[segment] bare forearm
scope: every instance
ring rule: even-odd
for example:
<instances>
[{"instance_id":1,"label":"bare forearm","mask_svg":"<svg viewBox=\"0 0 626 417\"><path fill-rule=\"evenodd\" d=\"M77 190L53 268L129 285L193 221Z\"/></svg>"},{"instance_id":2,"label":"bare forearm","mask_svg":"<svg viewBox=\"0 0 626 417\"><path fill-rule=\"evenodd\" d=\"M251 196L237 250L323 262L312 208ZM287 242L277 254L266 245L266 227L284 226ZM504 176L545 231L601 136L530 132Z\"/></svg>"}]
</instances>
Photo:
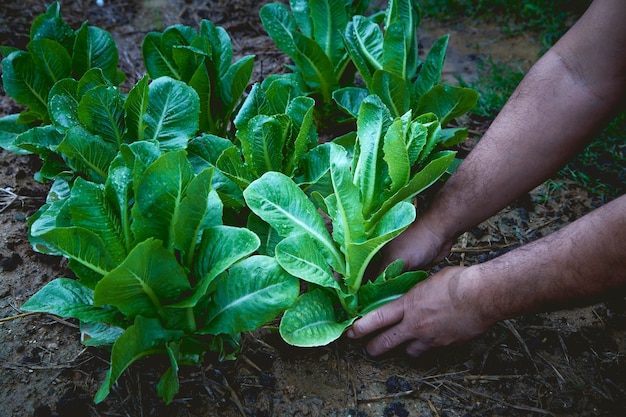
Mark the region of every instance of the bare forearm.
<instances>
[{"instance_id":1,"label":"bare forearm","mask_svg":"<svg viewBox=\"0 0 626 417\"><path fill-rule=\"evenodd\" d=\"M626 237L626 195L585 216L554 234L519 248L491 261L468 268L465 272L465 279L460 281L464 288L461 292L466 297L465 301L480 307L479 315L488 321L493 322L527 313L559 309L589 302L617 289L622 290L626 287L626 260L622 243Z\"/></svg>"},{"instance_id":2,"label":"bare forearm","mask_svg":"<svg viewBox=\"0 0 626 417\"><path fill-rule=\"evenodd\" d=\"M444 257L458 235L491 216L519 197L544 181L567 162L623 106L626 87L626 54L623 49L626 42L626 3L622 0L595 0L585 14L574 26L530 71L479 143L435 197L428 210L398 238L389 244L381 262L383 266L398 258L403 258L408 269L417 269Z\"/></svg>"},{"instance_id":3,"label":"bare forearm","mask_svg":"<svg viewBox=\"0 0 626 417\"><path fill-rule=\"evenodd\" d=\"M448 222L446 234L452 237L488 218L513 201L543 182L569 161L590 139L597 130L602 127L614 103L601 102L586 91L581 89L558 69L562 64L559 60L547 58L548 62L538 64L521 85L474 150L440 192L433 204L433 212ZM533 92L525 91L532 86Z\"/></svg>"},{"instance_id":4,"label":"bare forearm","mask_svg":"<svg viewBox=\"0 0 626 417\"><path fill-rule=\"evenodd\" d=\"M594 36L610 38L622 35L612 33L608 22L604 22L603 30L611 33L598 34L589 27L598 27L596 20L609 19L601 8L597 7L586 16L532 68L482 139L438 195L429 214L437 217L440 232L447 236L455 236L496 213L508 204L544 181L563 165L592 138L594 133L606 123L623 99L626 85L624 52L598 48L599 42L592 42L587 39ZM624 3L608 11L616 15L624 14Z\"/></svg>"}]
</instances>

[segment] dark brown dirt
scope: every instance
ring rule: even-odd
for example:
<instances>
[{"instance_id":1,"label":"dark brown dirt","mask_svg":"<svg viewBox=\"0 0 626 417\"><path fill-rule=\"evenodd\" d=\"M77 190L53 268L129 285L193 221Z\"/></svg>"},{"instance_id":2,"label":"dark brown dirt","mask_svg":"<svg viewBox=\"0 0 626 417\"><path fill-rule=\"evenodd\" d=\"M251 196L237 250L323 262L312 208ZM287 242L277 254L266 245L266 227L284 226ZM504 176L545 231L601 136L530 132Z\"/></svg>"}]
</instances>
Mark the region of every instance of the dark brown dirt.
<instances>
[{"instance_id":1,"label":"dark brown dirt","mask_svg":"<svg viewBox=\"0 0 626 417\"><path fill-rule=\"evenodd\" d=\"M587 308L527 316L498 324L485 335L461 347L436 350L415 361L398 352L376 361L361 354L361 344L343 339L323 348L299 349L285 345L271 328L245 335L242 353L236 361L220 363L208 357L202 368L181 368L181 391L172 405L166 406L155 396L154 387L164 367L158 357L140 361L126 372L105 402L97 406L91 401L108 367L108 352L82 347L77 323L46 315L23 315L19 306L51 279L70 275L64 260L34 253L27 239L27 220L44 201L47 186L32 180L39 163L36 157L15 155L0 150L0 417L43 416L383 416L613 416L626 415L626 375L621 352L626 349L626 304L621 297ZM179 22L196 27L202 17L226 28L233 39L236 55L256 54L254 82L280 70L287 60L265 35L258 18L259 3L251 1L120 0L97 7L95 0L62 1L62 16L75 28L84 21L111 31L119 45L121 69L128 75L127 87L142 75L140 44L145 34ZM555 178L461 237L446 263L452 265L479 263L559 228L599 205L599 201L577 185ZM452 33L446 76L474 74L476 56L491 53L487 39L497 39L505 59L529 59L528 50L538 50L531 37L509 38L494 33L495 27L482 29L467 22L448 27L427 21L420 31L425 46L441 33ZM24 47L31 21L47 7L45 0L7 0L0 7L0 44ZM20 109L0 90L0 116L16 112ZM468 150L488 123L469 120L475 136L461 150ZM524 54L515 56L513 44Z\"/></svg>"}]
</instances>

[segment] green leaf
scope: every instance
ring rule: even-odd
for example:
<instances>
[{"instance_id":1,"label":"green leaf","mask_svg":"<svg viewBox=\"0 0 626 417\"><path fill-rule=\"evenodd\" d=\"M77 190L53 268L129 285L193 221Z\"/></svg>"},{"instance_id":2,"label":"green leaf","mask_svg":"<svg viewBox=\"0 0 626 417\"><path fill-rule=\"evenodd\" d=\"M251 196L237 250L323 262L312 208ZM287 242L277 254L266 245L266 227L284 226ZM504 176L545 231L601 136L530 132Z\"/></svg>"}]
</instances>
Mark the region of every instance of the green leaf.
<instances>
[{"instance_id":1,"label":"green leaf","mask_svg":"<svg viewBox=\"0 0 626 417\"><path fill-rule=\"evenodd\" d=\"M131 206L133 199L133 176L132 167L127 164L120 152L112 162L109 169L109 174L106 181L104 190L108 202L109 202L111 210L119 220L119 233L123 241L125 251L128 253L134 243L131 231Z\"/></svg>"},{"instance_id":2,"label":"green leaf","mask_svg":"<svg viewBox=\"0 0 626 417\"><path fill-rule=\"evenodd\" d=\"M86 346L110 349L118 338L123 334L124 330L119 327L99 322L89 322L81 321L80 323L81 343Z\"/></svg>"},{"instance_id":3,"label":"green leaf","mask_svg":"<svg viewBox=\"0 0 626 417\"><path fill-rule=\"evenodd\" d=\"M345 39L344 41L349 54L366 85L370 84L374 71L383 69L382 61L383 57L383 34L380 28L377 24L365 17L356 15L358 16L353 16L352 21L347 24L344 35Z\"/></svg>"},{"instance_id":4,"label":"green leaf","mask_svg":"<svg viewBox=\"0 0 626 417\"><path fill-rule=\"evenodd\" d=\"M357 150L355 151L358 156L353 173L354 183L360 188L363 207L363 215L367 218L378 207L384 186L384 179L387 175L382 152L383 137L391 122L389 111L378 97L371 95L362 102L357 121Z\"/></svg>"},{"instance_id":5,"label":"green leaf","mask_svg":"<svg viewBox=\"0 0 626 417\"><path fill-rule=\"evenodd\" d=\"M164 76L168 76L177 79L179 79L178 69L173 57L172 51L162 50L161 43L162 33L150 32L144 38L142 45L142 50L143 58L146 68L148 74L154 79Z\"/></svg>"},{"instance_id":6,"label":"green leaf","mask_svg":"<svg viewBox=\"0 0 626 417\"><path fill-rule=\"evenodd\" d=\"M246 129L249 122L255 116L262 114L275 114L279 112L275 111L270 112L268 108L269 106L267 94L261 83L255 83L252 87L249 93L235 117L234 122L235 127L239 130ZM274 100L271 102L280 101L284 101L285 108L288 98L284 98L280 97L279 100Z\"/></svg>"},{"instance_id":7,"label":"green leaf","mask_svg":"<svg viewBox=\"0 0 626 417\"><path fill-rule=\"evenodd\" d=\"M152 164L163 154L155 143L146 141L139 141L127 145L123 144L118 155L121 159L120 163L126 167L132 170L133 186L134 187L141 181L146 170Z\"/></svg>"},{"instance_id":8,"label":"green leaf","mask_svg":"<svg viewBox=\"0 0 626 417\"><path fill-rule=\"evenodd\" d=\"M424 144L417 160L418 164L423 164L431 154L441 139L441 125L437 117L434 113L425 113L414 119L414 123L419 123L423 129L426 129L426 136Z\"/></svg>"},{"instance_id":9,"label":"green leaf","mask_svg":"<svg viewBox=\"0 0 626 417\"><path fill-rule=\"evenodd\" d=\"M283 236L287 237L293 234L307 233L314 239L332 267L338 271L344 271L344 266L342 257L336 248L327 230L323 220L312 203L304 193L292 180L283 174L276 172L268 172L248 186L244 193L244 198L252 211L267 222Z\"/></svg>"},{"instance_id":10,"label":"green leaf","mask_svg":"<svg viewBox=\"0 0 626 417\"><path fill-rule=\"evenodd\" d=\"M216 71L215 72L215 77L216 79L224 77L230 66L231 66L233 54L230 36L224 28L216 26L209 20L203 19L200 25L200 33L203 38L207 40L210 46L209 53L211 62Z\"/></svg>"},{"instance_id":11,"label":"green leaf","mask_svg":"<svg viewBox=\"0 0 626 417\"><path fill-rule=\"evenodd\" d=\"M383 56L382 61L384 70L398 77L403 80L409 79L413 74L407 74L407 67L406 69L408 51L405 36L405 21L397 22L386 28L383 43L384 41Z\"/></svg>"},{"instance_id":12,"label":"green leaf","mask_svg":"<svg viewBox=\"0 0 626 417\"><path fill-rule=\"evenodd\" d=\"M286 6L280 3L270 3L262 6L259 13L264 28L272 39L276 44L278 48L293 59L298 53L294 39L294 35L297 31L296 21L293 15L291 14Z\"/></svg>"},{"instance_id":13,"label":"green leaf","mask_svg":"<svg viewBox=\"0 0 626 417\"><path fill-rule=\"evenodd\" d=\"M178 263L174 255L163 247L161 241L154 239L148 239L136 245L122 263L103 277L96 286L94 293L94 302L95 306L111 305L117 308L127 317L132 318L136 316L157 317L162 314L162 307L173 302L185 292L191 289L186 273Z\"/></svg>"},{"instance_id":14,"label":"green leaf","mask_svg":"<svg viewBox=\"0 0 626 417\"><path fill-rule=\"evenodd\" d=\"M333 99L343 111L354 118L357 118L359 109L364 99L370 94L367 89L356 87L345 87L335 90L333 93Z\"/></svg>"},{"instance_id":15,"label":"green leaf","mask_svg":"<svg viewBox=\"0 0 626 417\"><path fill-rule=\"evenodd\" d=\"M332 190L329 173L330 161L330 144L322 144L315 147L305 154L300 160L298 172L299 175L295 177L295 181L301 186L307 186L304 188L309 188L317 184L328 191L325 195L329 194Z\"/></svg>"},{"instance_id":16,"label":"green leaf","mask_svg":"<svg viewBox=\"0 0 626 417\"><path fill-rule=\"evenodd\" d=\"M445 126L452 120L466 113L474 107L478 99L478 93L474 90L468 88L445 85L437 85L423 95L420 99L416 114L433 113L440 119L441 126Z\"/></svg>"},{"instance_id":17,"label":"green leaf","mask_svg":"<svg viewBox=\"0 0 626 417\"><path fill-rule=\"evenodd\" d=\"M345 0L320 0L316 1L311 1L309 5L310 11L310 19L313 24L313 35L316 42L320 45L326 56L328 56L334 68L339 64L345 54L345 49L343 44L342 35L348 22L348 17L346 11L346 4Z\"/></svg>"},{"instance_id":18,"label":"green leaf","mask_svg":"<svg viewBox=\"0 0 626 417\"><path fill-rule=\"evenodd\" d=\"M279 171L291 176L306 151L318 143L317 134L314 123L314 109L315 101L311 98L304 96L297 84L287 77L276 77L269 83L255 84L235 119L237 130L236 134L240 141L247 165L251 168L253 176L257 177L269 170Z\"/></svg>"},{"instance_id":19,"label":"green leaf","mask_svg":"<svg viewBox=\"0 0 626 417\"><path fill-rule=\"evenodd\" d=\"M123 261L127 254L124 239L118 214L114 211L105 195L104 186L83 180L82 178L77 178L72 187L71 196L68 202L68 206L74 225L87 229L97 234L102 240L108 249L108 251L115 263L119 263Z\"/></svg>"},{"instance_id":20,"label":"green leaf","mask_svg":"<svg viewBox=\"0 0 626 417\"><path fill-rule=\"evenodd\" d=\"M416 163L418 159L424 150L429 136L429 126L420 122L418 117L418 119L411 122L406 141L406 147L408 154L411 167Z\"/></svg>"},{"instance_id":21,"label":"green leaf","mask_svg":"<svg viewBox=\"0 0 626 417\"><path fill-rule=\"evenodd\" d=\"M284 152L284 148L291 125L289 118L281 115L273 116L258 115L254 117L248 122L247 135L240 138L242 150L246 162L251 168L257 177L269 171L275 171L282 172L283 164L285 157Z\"/></svg>"},{"instance_id":22,"label":"green leaf","mask_svg":"<svg viewBox=\"0 0 626 417\"><path fill-rule=\"evenodd\" d=\"M144 140L144 134L146 127L144 116L147 112L149 100L148 95L149 90L148 81L148 77L145 76L137 82L130 91L124 103L124 118L126 129L124 133L124 142L131 142Z\"/></svg>"},{"instance_id":23,"label":"green leaf","mask_svg":"<svg viewBox=\"0 0 626 417\"><path fill-rule=\"evenodd\" d=\"M311 11L309 4L311 2L308 0L290 0L289 3L291 11L299 29L302 34L308 37L312 38L314 33L313 26Z\"/></svg>"},{"instance_id":24,"label":"green leaf","mask_svg":"<svg viewBox=\"0 0 626 417\"><path fill-rule=\"evenodd\" d=\"M191 269L196 247L200 241L203 229L222 224L222 212L223 206L217 194L212 188L213 168L207 168L192 179L185 191L185 195L180 204L178 216L174 219L173 236L173 247L181 251L181 257L185 266Z\"/></svg>"},{"instance_id":25,"label":"green leaf","mask_svg":"<svg viewBox=\"0 0 626 417\"><path fill-rule=\"evenodd\" d=\"M371 238L363 242L355 242L349 245L346 249L346 259L350 262L348 268L351 274L346 277L346 283L353 294L360 288L367 267L375 255L387 243L397 236L403 231L414 221L416 216L414 207L409 202L401 202L396 204L390 209L386 213L376 225L376 227L370 234Z\"/></svg>"},{"instance_id":26,"label":"green leaf","mask_svg":"<svg viewBox=\"0 0 626 417\"><path fill-rule=\"evenodd\" d=\"M378 96L388 108L392 117L399 117L403 115L411 109L411 94L410 85L406 79L385 70L374 71L370 86L370 91Z\"/></svg>"},{"instance_id":27,"label":"green leaf","mask_svg":"<svg viewBox=\"0 0 626 417\"><path fill-rule=\"evenodd\" d=\"M318 145L318 138L314 123L315 121L314 111L315 101L309 97L300 96L292 100L288 105L285 112L292 122L292 132L290 135L292 139L287 142L286 161L283 167L283 172L289 176L293 175L294 171L298 166L305 153L312 147ZM295 138L293 138L294 129L296 133Z\"/></svg>"},{"instance_id":28,"label":"green leaf","mask_svg":"<svg viewBox=\"0 0 626 417\"><path fill-rule=\"evenodd\" d=\"M75 261L99 275L104 275L115 268L117 265L113 260L105 244L97 234L89 230L77 227L56 227L37 236L70 259Z\"/></svg>"},{"instance_id":29,"label":"green leaf","mask_svg":"<svg viewBox=\"0 0 626 417\"><path fill-rule=\"evenodd\" d=\"M260 240L260 245L258 251L260 255L275 256L275 248L277 244L283 240L283 237L279 235L277 231L253 213L250 213L247 221L246 228L248 229L258 236Z\"/></svg>"},{"instance_id":30,"label":"green leaf","mask_svg":"<svg viewBox=\"0 0 626 417\"><path fill-rule=\"evenodd\" d=\"M241 190L246 189L251 182L255 179L255 175L243 158L239 150L236 146L231 146L223 151L217 161L216 165L220 171L224 173L229 179L238 185Z\"/></svg>"},{"instance_id":31,"label":"green leaf","mask_svg":"<svg viewBox=\"0 0 626 417\"><path fill-rule=\"evenodd\" d=\"M306 97L303 91L305 87L300 77L293 73L275 74L265 78L261 84L261 97L254 100L260 103L257 106L257 114L267 114L271 115L275 114L288 113L288 108L291 103L299 98L304 100ZM255 112L252 116L256 115Z\"/></svg>"},{"instance_id":32,"label":"green leaf","mask_svg":"<svg viewBox=\"0 0 626 417\"><path fill-rule=\"evenodd\" d=\"M149 238L155 238L161 240L166 248L173 249L178 217L182 215L180 208L187 187L194 177L193 171L184 151L172 151L164 154L147 168L139 182L135 186L135 203L132 209L133 222L131 228L137 241L142 241Z\"/></svg>"},{"instance_id":33,"label":"green leaf","mask_svg":"<svg viewBox=\"0 0 626 417\"><path fill-rule=\"evenodd\" d=\"M74 72L80 77L92 68L100 68L105 78L114 84L118 84L118 76L117 67L119 58L117 48L114 40L111 34L101 28L89 26L85 22L76 33L76 37L74 46L73 63Z\"/></svg>"},{"instance_id":34,"label":"green leaf","mask_svg":"<svg viewBox=\"0 0 626 417\"><path fill-rule=\"evenodd\" d=\"M427 273L423 271L410 271L388 280L378 280L368 283L361 287L358 293L360 308L359 315L364 315L400 297L410 290L414 286L428 277Z\"/></svg>"},{"instance_id":35,"label":"green leaf","mask_svg":"<svg viewBox=\"0 0 626 417\"><path fill-rule=\"evenodd\" d=\"M166 404L170 404L175 396L179 391L179 386L178 371L179 369L176 357L178 352L177 348L175 353L172 347L172 343L166 344L166 348L170 361L171 366L166 370L157 384L157 392L160 398L164 400Z\"/></svg>"},{"instance_id":36,"label":"green leaf","mask_svg":"<svg viewBox=\"0 0 626 417\"><path fill-rule=\"evenodd\" d=\"M329 215L332 220L333 228L333 238L340 246L346 255L345 248L351 243L365 240L366 236L364 228L363 206L359 189L352 181L352 174L350 170L350 162L346 150L338 145L331 144L330 161L330 170L334 194L325 200L329 210Z\"/></svg>"},{"instance_id":37,"label":"green leaf","mask_svg":"<svg viewBox=\"0 0 626 417\"><path fill-rule=\"evenodd\" d=\"M106 79L101 68L91 68L79 79L76 93L78 100L91 89L100 86L112 86L112 83Z\"/></svg>"},{"instance_id":38,"label":"green leaf","mask_svg":"<svg viewBox=\"0 0 626 417\"><path fill-rule=\"evenodd\" d=\"M438 83L441 77L449 36L450 35L444 35L435 42L431 48L421 68L417 79L414 84L414 96L416 100L420 100L421 97Z\"/></svg>"},{"instance_id":39,"label":"green leaf","mask_svg":"<svg viewBox=\"0 0 626 417\"><path fill-rule=\"evenodd\" d=\"M222 78L220 84L220 89L222 101L222 106L224 106L222 118L226 121L230 119L231 115L237 104L240 100L250 80L254 66L254 56L250 55L244 57L231 66L229 68Z\"/></svg>"},{"instance_id":40,"label":"green leaf","mask_svg":"<svg viewBox=\"0 0 626 417\"><path fill-rule=\"evenodd\" d=\"M68 158L67 163L73 170L86 176L93 181L101 183L105 181L109 167L117 152L117 148L113 144L104 141L100 138L90 133L80 126L69 128L63 140L55 150L63 154Z\"/></svg>"},{"instance_id":41,"label":"green leaf","mask_svg":"<svg viewBox=\"0 0 626 417\"><path fill-rule=\"evenodd\" d=\"M68 52L71 52L73 47L75 34L72 28L66 23L63 20L60 13L60 6L58 2L53 2L48 7L45 14L41 14L35 18L30 29L30 40L48 39L55 40L65 47Z\"/></svg>"},{"instance_id":42,"label":"green leaf","mask_svg":"<svg viewBox=\"0 0 626 417\"><path fill-rule=\"evenodd\" d=\"M286 310L280 324L279 330L282 337L286 342L294 346L303 347L314 347L327 345L340 337L343 332L351 325L354 320L353 318L343 322L337 322L334 312L333 300L326 293L319 289L303 294L292 308Z\"/></svg>"},{"instance_id":43,"label":"green leaf","mask_svg":"<svg viewBox=\"0 0 626 417\"><path fill-rule=\"evenodd\" d=\"M47 110L48 94L53 85L52 81L38 70L31 55L23 51L15 51L2 60L2 81L6 94L12 97L19 103L25 106L29 107L30 111L36 114L38 118L46 122L49 120Z\"/></svg>"},{"instance_id":44,"label":"green leaf","mask_svg":"<svg viewBox=\"0 0 626 417\"><path fill-rule=\"evenodd\" d=\"M96 404L102 402L108 396L111 388L127 367L137 360L152 354L165 352L165 343L172 341L177 340L183 337L182 331L164 329L157 319L149 319L140 316L136 318L134 325L130 326L117 340L114 345L111 355L111 366L106 375L103 383L93 399Z\"/></svg>"},{"instance_id":45,"label":"green leaf","mask_svg":"<svg viewBox=\"0 0 626 417\"><path fill-rule=\"evenodd\" d=\"M458 144L466 140L468 136L469 132L467 127L463 128L446 128L441 130L441 137L440 142L443 147L449 148Z\"/></svg>"},{"instance_id":46,"label":"green leaf","mask_svg":"<svg viewBox=\"0 0 626 417\"><path fill-rule=\"evenodd\" d=\"M373 230L370 230L370 237L375 238L381 237L390 238L390 236L394 237L411 223L415 220L416 215L414 206L408 201L401 201L393 206L378 222Z\"/></svg>"},{"instance_id":47,"label":"green leaf","mask_svg":"<svg viewBox=\"0 0 626 417\"><path fill-rule=\"evenodd\" d=\"M215 166L222 153L227 149L234 146L233 145L232 141L212 134L203 134L203 135L193 138L190 142L187 149L189 159L194 167L194 171L198 172L210 166Z\"/></svg>"},{"instance_id":48,"label":"green leaf","mask_svg":"<svg viewBox=\"0 0 626 417\"><path fill-rule=\"evenodd\" d=\"M338 81L335 76L333 64L330 59L316 42L298 33L294 33L295 46L298 53L293 59L306 84L312 91L317 92L322 96L323 103L331 103L332 97L332 91L338 88Z\"/></svg>"},{"instance_id":49,"label":"green leaf","mask_svg":"<svg viewBox=\"0 0 626 417\"><path fill-rule=\"evenodd\" d=\"M49 255L62 256L62 254L56 247L52 246L46 241L40 238L42 234L56 227L67 227L71 226L71 222L68 217L67 224L60 224L62 219L63 221L67 218L60 214L68 210L64 209L67 197L59 201L48 202L41 207L35 213L29 220L28 238L33 249L37 252Z\"/></svg>"},{"instance_id":50,"label":"green leaf","mask_svg":"<svg viewBox=\"0 0 626 417\"><path fill-rule=\"evenodd\" d=\"M144 119L146 124L145 135L146 140L160 141L161 149L166 150L186 149L188 139L197 132L199 121L199 98L195 90L184 83L167 77L160 77L151 83L149 89L149 102Z\"/></svg>"},{"instance_id":51,"label":"green leaf","mask_svg":"<svg viewBox=\"0 0 626 417\"><path fill-rule=\"evenodd\" d=\"M20 114L14 114L6 116L0 118L0 147L13 153L24 155L30 153L24 149L18 147L14 145L16 138L21 134L30 129L28 125L16 123Z\"/></svg>"},{"instance_id":52,"label":"green leaf","mask_svg":"<svg viewBox=\"0 0 626 417\"><path fill-rule=\"evenodd\" d=\"M119 93L118 89L114 87L101 86L97 86L86 92L79 102L77 111L79 119L91 133L99 135L106 141L119 146L122 142L122 138L124 130L124 100Z\"/></svg>"},{"instance_id":53,"label":"green leaf","mask_svg":"<svg viewBox=\"0 0 626 417\"><path fill-rule=\"evenodd\" d=\"M199 48L193 45L197 43L199 44L203 41L197 38L197 42L193 42L192 41L192 46L182 45L176 45L172 47L172 55L175 63L178 69L179 75L177 79L189 84L189 83L197 71L204 65L207 58L207 55L203 48ZM169 74L165 74L164 76L169 76Z\"/></svg>"},{"instance_id":54,"label":"green leaf","mask_svg":"<svg viewBox=\"0 0 626 417\"><path fill-rule=\"evenodd\" d=\"M209 73L207 66L211 66L209 61L205 65L201 65L192 76L188 84L195 90L198 95L200 104L199 125L199 129L204 132L208 132L218 134L222 134L218 128L218 124L221 112L213 114L213 108L219 101L214 96L214 91L218 86L214 85Z\"/></svg>"},{"instance_id":55,"label":"green leaf","mask_svg":"<svg viewBox=\"0 0 626 417\"><path fill-rule=\"evenodd\" d=\"M178 24L166 28L163 33L151 32L146 35L142 44L142 52L146 69L151 78L155 79L166 76L179 80L181 79L181 71L174 57L175 48L179 46L189 46L199 36L193 28Z\"/></svg>"},{"instance_id":56,"label":"green leaf","mask_svg":"<svg viewBox=\"0 0 626 417\"><path fill-rule=\"evenodd\" d=\"M371 230L389 210L399 202L404 201L418 194L430 186L440 178L445 173L447 168L453 161L456 153L451 151L446 151L440 153L437 157L432 160L421 170L412 177L408 184L394 194L387 196L382 204L380 209L366 222L365 230Z\"/></svg>"},{"instance_id":57,"label":"green leaf","mask_svg":"<svg viewBox=\"0 0 626 417\"><path fill-rule=\"evenodd\" d=\"M92 322L115 323L119 322L119 313L115 310L98 307L93 306L93 290L72 279L64 278L58 278L51 281L47 284L22 305L21 309L25 311L47 313L67 318L73 318L85 322Z\"/></svg>"},{"instance_id":58,"label":"green leaf","mask_svg":"<svg viewBox=\"0 0 626 417\"><path fill-rule=\"evenodd\" d=\"M62 79L70 76L72 71L72 60L67 50L61 44L54 40L46 39L32 40L27 46L28 50L33 58L33 61L38 70L54 83Z\"/></svg>"},{"instance_id":59,"label":"green leaf","mask_svg":"<svg viewBox=\"0 0 626 417\"><path fill-rule=\"evenodd\" d=\"M81 125L78 115L78 106L79 102L78 91L78 81L71 78L66 78L54 84L49 94L48 109L51 120L56 129L63 132L72 127Z\"/></svg>"},{"instance_id":60,"label":"green leaf","mask_svg":"<svg viewBox=\"0 0 626 417\"><path fill-rule=\"evenodd\" d=\"M254 252L259 246L260 242L257 236L247 229L228 226L216 226L205 229L199 247L194 271L198 281L193 290L193 294L175 305L175 307L194 307L199 300L205 296L210 285L216 277L225 271L235 263Z\"/></svg>"},{"instance_id":61,"label":"green leaf","mask_svg":"<svg viewBox=\"0 0 626 417\"><path fill-rule=\"evenodd\" d=\"M209 134L205 134L191 140L188 147L188 158L194 168L194 172L199 172L209 167L216 166L219 158L223 152L230 148L236 153L237 151L230 140ZM214 170L212 185L213 189L216 190L220 198L226 207L233 208L243 207L244 203L242 192L238 185L220 170Z\"/></svg>"},{"instance_id":62,"label":"green leaf","mask_svg":"<svg viewBox=\"0 0 626 417\"><path fill-rule=\"evenodd\" d=\"M241 262L231 268L228 274L221 275L215 282L216 291L207 312L207 326L202 329L202 333L217 334L235 334L256 329L275 318L287 308L293 305L299 294L299 285L298 280L285 272L278 264L274 258L260 255L256 255Z\"/></svg>"},{"instance_id":63,"label":"green leaf","mask_svg":"<svg viewBox=\"0 0 626 417\"><path fill-rule=\"evenodd\" d=\"M397 0L389 2L385 18L385 27L387 31L394 26L399 25L403 27L404 32L403 36L407 51L405 61L407 78L413 78L419 64L418 49L417 30L420 18L419 7L417 0Z\"/></svg>"},{"instance_id":64,"label":"green leaf","mask_svg":"<svg viewBox=\"0 0 626 417\"><path fill-rule=\"evenodd\" d=\"M396 118L387 131L384 138L383 150L384 154L384 159L388 166L390 183L389 188L390 192L394 193L407 184L410 179L411 169L411 163L408 152L406 143L407 131L406 121L401 118ZM406 114L410 117L411 113Z\"/></svg>"},{"instance_id":65,"label":"green leaf","mask_svg":"<svg viewBox=\"0 0 626 417\"><path fill-rule=\"evenodd\" d=\"M325 287L341 289L338 283L334 278L333 274L324 256L320 253L314 240L308 234L299 234L290 236L277 243L275 250L276 258L282 267L292 275L306 281Z\"/></svg>"}]
</instances>

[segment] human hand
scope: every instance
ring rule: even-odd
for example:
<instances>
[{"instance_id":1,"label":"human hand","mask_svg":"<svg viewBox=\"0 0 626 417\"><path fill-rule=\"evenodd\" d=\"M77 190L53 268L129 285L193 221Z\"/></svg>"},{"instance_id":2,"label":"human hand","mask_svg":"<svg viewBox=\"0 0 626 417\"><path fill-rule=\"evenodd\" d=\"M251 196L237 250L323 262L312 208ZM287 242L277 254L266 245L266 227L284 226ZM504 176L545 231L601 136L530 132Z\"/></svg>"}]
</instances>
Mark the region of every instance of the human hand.
<instances>
[{"instance_id":1,"label":"human hand","mask_svg":"<svg viewBox=\"0 0 626 417\"><path fill-rule=\"evenodd\" d=\"M367 344L366 349L371 356L378 356L403 344L408 355L417 357L432 347L444 346L462 343L483 333L495 323L481 317L478 297L467 297L472 284L463 279L464 275L469 269L464 267L448 267L419 283L403 296L369 313L354 323L347 333L349 338L361 338L379 331Z\"/></svg>"}]
</instances>

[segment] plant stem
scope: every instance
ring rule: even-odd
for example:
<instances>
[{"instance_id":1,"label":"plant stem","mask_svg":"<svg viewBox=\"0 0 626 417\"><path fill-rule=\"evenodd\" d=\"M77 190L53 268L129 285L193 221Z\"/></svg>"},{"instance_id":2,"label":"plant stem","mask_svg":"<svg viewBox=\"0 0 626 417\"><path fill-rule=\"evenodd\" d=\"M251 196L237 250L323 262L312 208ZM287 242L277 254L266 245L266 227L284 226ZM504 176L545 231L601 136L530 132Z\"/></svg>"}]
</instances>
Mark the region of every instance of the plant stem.
<instances>
[{"instance_id":1,"label":"plant stem","mask_svg":"<svg viewBox=\"0 0 626 417\"><path fill-rule=\"evenodd\" d=\"M190 332L195 332L197 328L197 325L193 309L193 307L188 307L187 309L186 307L187 324Z\"/></svg>"}]
</instances>

